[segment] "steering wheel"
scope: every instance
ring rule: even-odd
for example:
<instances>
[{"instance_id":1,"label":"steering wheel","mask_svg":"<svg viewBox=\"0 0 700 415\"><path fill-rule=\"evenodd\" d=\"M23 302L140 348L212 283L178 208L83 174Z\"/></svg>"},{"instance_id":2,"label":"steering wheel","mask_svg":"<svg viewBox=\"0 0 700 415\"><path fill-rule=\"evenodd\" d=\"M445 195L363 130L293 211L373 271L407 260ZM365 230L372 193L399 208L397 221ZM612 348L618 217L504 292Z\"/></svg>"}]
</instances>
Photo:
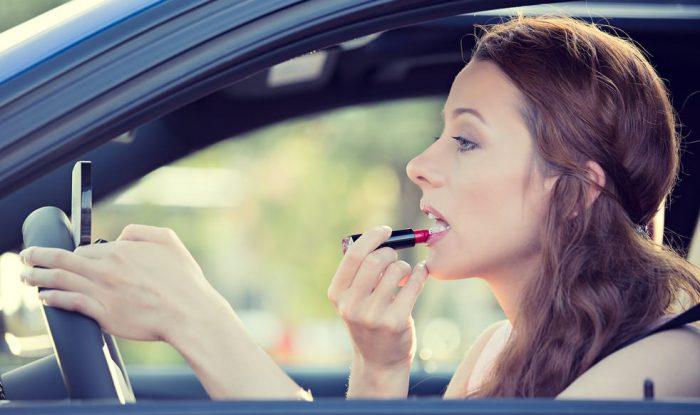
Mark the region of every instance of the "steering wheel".
<instances>
[{"instance_id":1,"label":"steering wheel","mask_svg":"<svg viewBox=\"0 0 700 415\"><path fill-rule=\"evenodd\" d=\"M134 397L119 352L112 336L105 334L95 320L81 314L47 306L41 306L52 339L56 361L70 399L115 399L121 402L134 402ZM22 229L25 247L35 246L59 248L73 251L74 245L70 222L63 211L55 207L43 207L32 212L26 219Z\"/></svg>"}]
</instances>

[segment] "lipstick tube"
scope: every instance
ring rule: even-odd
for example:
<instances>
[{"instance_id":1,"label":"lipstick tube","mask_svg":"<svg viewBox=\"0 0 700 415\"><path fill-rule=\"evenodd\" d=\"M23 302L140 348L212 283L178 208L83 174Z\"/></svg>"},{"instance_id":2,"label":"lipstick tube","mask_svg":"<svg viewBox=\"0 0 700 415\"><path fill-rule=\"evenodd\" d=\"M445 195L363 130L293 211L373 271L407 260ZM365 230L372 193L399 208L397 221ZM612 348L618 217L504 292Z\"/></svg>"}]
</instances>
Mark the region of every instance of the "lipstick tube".
<instances>
[{"instance_id":1,"label":"lipstick tube","mask_svg":"<svg viewBox=\"0 0 700 415\"><path fill-rule=\"evenodd\" d=\"M418 243L426 243L431 233L426 229L413 230L409 228L407 229L396 230L392 231L391 236L376 249L383 247L390 247L396 249L408 248L413 247ZM342 252L345 254L350 245L358 239L363 234L353 234L342 239Z\"/></svg>"}]
</instances>

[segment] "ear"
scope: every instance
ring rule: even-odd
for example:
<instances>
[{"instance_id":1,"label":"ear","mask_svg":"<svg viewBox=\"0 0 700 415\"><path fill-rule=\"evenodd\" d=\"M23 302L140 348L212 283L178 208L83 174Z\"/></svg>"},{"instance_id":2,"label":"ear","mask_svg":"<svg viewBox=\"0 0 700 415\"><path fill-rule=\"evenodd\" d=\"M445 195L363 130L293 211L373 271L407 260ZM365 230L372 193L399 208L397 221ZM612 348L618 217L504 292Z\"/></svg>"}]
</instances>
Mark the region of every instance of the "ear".
<instances>
[{"instance_id":1,"label":"ear","mask_svg":"<svg viewBox=\"0 0 700 415\"><path fill-rule=\"evenodd\" d=\"M605 174L603 170L597 162L590 160L586 163L587 169L587 175L589 179L593 182L597 183L601 188L605 188L606 179ZM596 187L591 184L587 190L586 208L590 207L599 195L601 191Z\"/></svg>"},{"instance_id":2,"label":"ear","mask_svg":"<svg viewBox=\"0 0 700 415\"><path fill-rule=\"evenodd\" d=\"M601 188L605 187L606 180L604 172L600 165L594 161L590 160L586 163L587 171L587 177L593 182L598 184ZM590 184L586 190L586 208L587 210L600 194L600 190L596 187ZM579 212L574 212L570 215L569 219L576 217Z\"/></svg>"}]
</instances>

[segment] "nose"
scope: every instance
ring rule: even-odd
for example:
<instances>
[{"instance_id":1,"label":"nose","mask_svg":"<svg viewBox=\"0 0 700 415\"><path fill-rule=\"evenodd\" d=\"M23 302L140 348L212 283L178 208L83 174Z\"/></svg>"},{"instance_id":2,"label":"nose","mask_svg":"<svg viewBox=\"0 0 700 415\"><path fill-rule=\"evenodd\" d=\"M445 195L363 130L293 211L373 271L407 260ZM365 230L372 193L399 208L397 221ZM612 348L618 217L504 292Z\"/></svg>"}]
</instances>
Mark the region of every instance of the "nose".
<instances>
[{"instance_id":1,"label":"nose","mask_svg":"<svg viewBox=\"0 0 700 415\"><path fill-rule=\"evenodd\" d=\"M437 160L433 160L433 155L429 153L430 147L427 150L410 160L406 167L406 172L411 181L417 185L423 190L429 187L439 187L443 185L445 181L445 176L439 169L439 163L436 163Z\"/></svg>"}]
</instances>

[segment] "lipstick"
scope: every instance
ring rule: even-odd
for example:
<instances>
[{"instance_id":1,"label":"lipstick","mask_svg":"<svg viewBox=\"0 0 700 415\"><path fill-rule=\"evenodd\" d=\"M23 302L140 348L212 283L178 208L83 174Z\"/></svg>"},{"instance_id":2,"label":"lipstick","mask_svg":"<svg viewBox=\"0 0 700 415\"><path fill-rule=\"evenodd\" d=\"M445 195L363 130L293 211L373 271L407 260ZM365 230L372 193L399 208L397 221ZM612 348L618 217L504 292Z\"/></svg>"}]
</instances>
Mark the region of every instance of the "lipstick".
<instances>
[{"instance_id":1,"label":"lipstick","mask_svg":"<svg viewBox=\"0 0 700 415\"><path fill-rule=\"evenodd\" d=\"M413 247L418 243L423 243L427 242L431 232L427 229L414 230L409 228L408 229L394 230L389 238L376 249L383 247L390 247L396 249L408 248ZM362 234L353 234L342 239L342 250L344 254L352 243L356 241Z\"/></svg>"}]
</instances>

